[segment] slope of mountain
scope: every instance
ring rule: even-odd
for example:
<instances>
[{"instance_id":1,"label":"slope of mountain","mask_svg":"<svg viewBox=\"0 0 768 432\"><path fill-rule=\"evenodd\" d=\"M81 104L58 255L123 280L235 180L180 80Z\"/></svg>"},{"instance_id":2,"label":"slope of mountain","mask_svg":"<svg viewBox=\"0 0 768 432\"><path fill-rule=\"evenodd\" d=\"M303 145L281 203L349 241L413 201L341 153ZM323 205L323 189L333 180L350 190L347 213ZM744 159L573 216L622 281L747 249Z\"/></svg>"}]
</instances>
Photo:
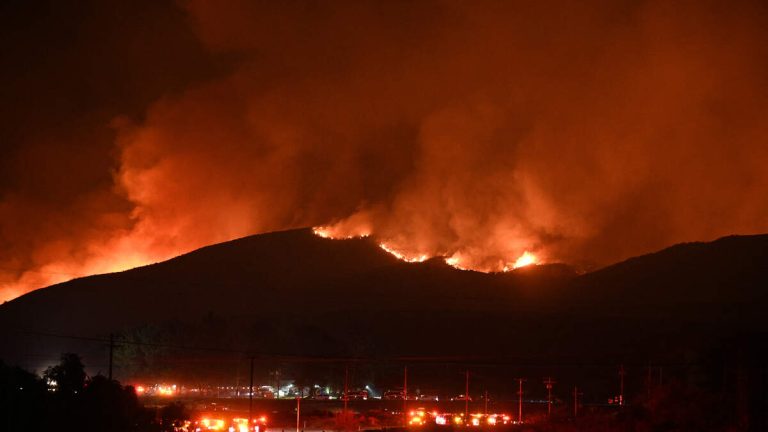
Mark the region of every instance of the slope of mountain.
<instances>
[{"instance_id":1,"label":"slope of mountain","mask_svg":"<svg viewBox=\"0 0 768 432\"><path fill-rule=\"evenodd\" d=\"M326 355L442 355L505 358L620 357L678 347L681 339L694 347L734 333L768 331L761 317L768 305L768 235L729 237L714 242L677 245L656 253L632 259L579 277L564 266L542 266L502 275L457 270L436 259L417 264L400 262L368 239L324 240L306 229L259 235L210 246L162 263L113 274L86 277L35 291L0 306L1 359L42 358L72 347L75 340L37 337L35 332L91 337L113 333L144 334L136 329L156 328L168 342L270 353Z\"/></svg>"},{"instance_id":2,"label":"slope of mountain","mask_svg":"<svg viewBox=\"0 0 768 432\"><path fill-rule=\"evenodd\" d=\"M118 273L86 277L34 291L1 306L0 315L4 321L26 322L31 328L67 330L77 332L89 331L95 326L111 328L165 319L176 319L212 312L231 315L271 315L286 311L293 313L340 312L357 309L376 310L443 310L447 309L512 310L517 307L515 290L568 278L568 271L548 272L543 268L538 272L513 275L492 275L455 269L436 259L417 264L402 262L378 247L370 239L330 240L320 238L305 229L258 235L203 248L165 262Z\"/></svg>"},{"instance_id":3,"label":"slope of mountain","mask_svg":"<svg viewBox=\"0 0 768 432\"><path fill-rule=\"evenodd\" d=\"M593 307L616 307L616 315L642 317L672 315L686 315L681 318L703 322L761 324L768 300L768 235L730 236L707 243L688 243L676 245L658 252L630 259L580 277L573 285L589 291Z\"/></svg>"}]
</instances>

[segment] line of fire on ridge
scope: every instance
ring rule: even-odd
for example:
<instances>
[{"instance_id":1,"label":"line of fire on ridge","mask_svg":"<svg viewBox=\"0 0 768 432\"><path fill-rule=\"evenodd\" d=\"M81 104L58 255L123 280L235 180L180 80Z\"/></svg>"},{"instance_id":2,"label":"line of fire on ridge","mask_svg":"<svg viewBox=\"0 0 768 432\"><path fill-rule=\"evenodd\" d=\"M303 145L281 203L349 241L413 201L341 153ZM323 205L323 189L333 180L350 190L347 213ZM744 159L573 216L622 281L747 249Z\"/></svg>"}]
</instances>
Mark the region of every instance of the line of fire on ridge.
<instances>
[{"instance_id":1,"label":"line of fire on ridge","mask_svg":"<svg viewBox=\"0 0 768 432\"><path fill-rule=\"evenodd\" d=\"M350 233L342 233L336 228L325 226L321 226L312 228L313 233L321 238L337 240L371 237L371 232L366 230ZM412 256L399 251L390 245L384 242L379 242L378 246L383 250L400 260L410 263L418 263L423 262L431 258L429 255L423 254ZM536 255L528 251L524 251L522 255L516 259L514 263L509 263L505 264L501 271L507 272L531 265L536 265L540 264ZM444 258L445 263L459 270L475 270L470 268L462 266L461 260L456 253L451 256Z\"/></svg>"}]
</instances>

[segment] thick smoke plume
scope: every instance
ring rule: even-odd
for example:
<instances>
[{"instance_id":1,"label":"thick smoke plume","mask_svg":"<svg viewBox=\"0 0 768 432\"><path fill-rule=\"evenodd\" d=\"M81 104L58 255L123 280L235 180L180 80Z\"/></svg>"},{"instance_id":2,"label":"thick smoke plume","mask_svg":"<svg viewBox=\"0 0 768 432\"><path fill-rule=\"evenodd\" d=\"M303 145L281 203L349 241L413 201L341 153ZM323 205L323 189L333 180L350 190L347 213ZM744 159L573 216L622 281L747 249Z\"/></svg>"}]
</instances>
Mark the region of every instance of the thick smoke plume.
<instances>
[{"instance_id":1,"label":"thick smoke plume","mask_svg":"<svg viewBox=\"0 0 768 432\"><path fill-rule=\"evenodd\" d=\"M260 232L306 226L330 225L341 236L368 233L407 256L443 255L464 268L498 272L528 250L548 262L568 262L587 269L683 241L706 240L729 234L768 232L768 10L764 3L636 1L618 2L218 2L194 1L184 4L187 22L209 56L227 58L231 67L156 99L139 115L113 119L115 161L111 184L79 194L52 228L44 216L30 218L24 230L2 229L2 267L20 269L0 280L5 299L71 275L114 270L162 259L208 244ZM9 193L0 201L0 221L19 220L32 212L20 197Z\"/></svg>"}]
</instances>

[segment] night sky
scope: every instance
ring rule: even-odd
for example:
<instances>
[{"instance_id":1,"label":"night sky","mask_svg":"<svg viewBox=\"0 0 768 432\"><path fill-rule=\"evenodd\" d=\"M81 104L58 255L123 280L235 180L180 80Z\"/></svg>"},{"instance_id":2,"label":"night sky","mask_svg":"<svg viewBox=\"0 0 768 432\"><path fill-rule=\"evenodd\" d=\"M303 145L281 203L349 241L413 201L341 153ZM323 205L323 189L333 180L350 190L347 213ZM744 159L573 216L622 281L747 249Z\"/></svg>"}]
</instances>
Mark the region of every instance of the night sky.
<instances>
[{"instance_id":1,"label":"night sky","mask_svg":"<svg viewBox=\"0 0 768 432\"><path fill-rule=\"evenodd\" d=\"M205 245L256 233L306 226L326 226L337 236L370 234L405 256L447 256L463 268L497 272L529 251L541 262L565 262L587 270L680 242L768 231L768 8L767 2L665 1L526 2L398 1L259 2L215 1L45 2L5 1L0 8L0 300L10 299L30 290L81 275L117 270L162 260Z\"/></svg>"}]
</instances>

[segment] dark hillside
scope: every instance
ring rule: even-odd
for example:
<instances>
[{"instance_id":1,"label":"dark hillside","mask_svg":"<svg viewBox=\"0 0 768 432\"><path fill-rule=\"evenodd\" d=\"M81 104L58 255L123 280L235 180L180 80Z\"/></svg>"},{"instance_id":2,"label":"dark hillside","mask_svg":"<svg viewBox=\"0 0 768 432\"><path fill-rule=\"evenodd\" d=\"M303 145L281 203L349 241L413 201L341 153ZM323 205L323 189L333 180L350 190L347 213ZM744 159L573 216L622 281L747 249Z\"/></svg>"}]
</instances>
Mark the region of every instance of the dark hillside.
<instances>
[{"instance_id":1,"label":"dark hillside","mask_svg":"<svg viewBox=\"0 0 768 432\"><path fill-rule=\"evenodd\" d=\"M49 358L64 349L84 349L73 340L41 337L29 331L98 338L114 332L147 341L251 351L260 353L336 356L399 356L428 355L535 362L553 358L611 362L629 357L673 357L709 349L730 336L766 331L766 321L760 319L768 304L766 294L768 279L768 236L727 237L714 242L679 245L578 277L568 267L557 265L528 268L508 274L486 274L457 270L436 259L417 264L400 262L368 239L335 241L319 238L306 229L253 236L204 248L168 261L124 272L84 278L38 290L0 306L3 358L27 362ZM103 346L94 355L103 356Z\"/></svg>"}]
</instances>

